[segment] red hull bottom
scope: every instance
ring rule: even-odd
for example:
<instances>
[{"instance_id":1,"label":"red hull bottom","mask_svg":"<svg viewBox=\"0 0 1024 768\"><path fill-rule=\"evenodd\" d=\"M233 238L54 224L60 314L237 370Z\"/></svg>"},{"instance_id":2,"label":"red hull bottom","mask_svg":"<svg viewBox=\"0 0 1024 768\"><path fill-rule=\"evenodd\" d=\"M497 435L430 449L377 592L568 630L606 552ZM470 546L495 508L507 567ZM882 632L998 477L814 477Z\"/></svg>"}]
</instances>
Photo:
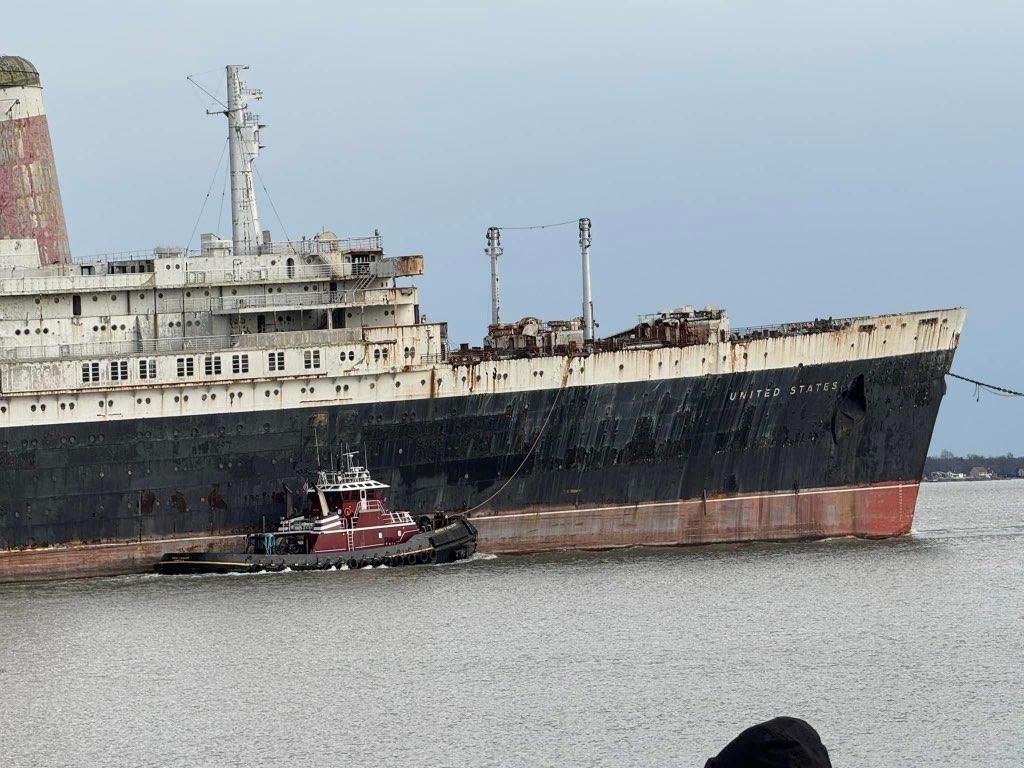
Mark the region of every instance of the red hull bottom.
<instances>
[{"instance_id":1,"label":"red hull bottom","mask_svg":"<svg viewBox=\"0 0 1024 768\"><path fill-rule=\"evenodd\" d=\"M592 549L645 545L676 546L733 542L780 541L852 536L876 538L906 535L911 528L918 491L918 482L891 483L873 485L732 496L661 503L536 510L471 518L479 530L478 551L492 553L523 553L563 549Z\"/></svg>"},{"instance_id":2,"label":"red hull bottom","mask_svg":"<svg viewBox=\"0 0 1024 768\"><path fill-rule=\"evenodd\" d=\"M478 532L477 551L487 553L527 553L565 549L596 549L646 545L672 546L761 541L784 541L849 536L880 538L910 533L918 491L917 481L850 487L745 495L637 505L542 509L472 517ZM244 537L228 535L148 540L0 552L0 583L148 572L164 553L175 551L227 551L244 544Z\"/></svg>"}]
</instances>

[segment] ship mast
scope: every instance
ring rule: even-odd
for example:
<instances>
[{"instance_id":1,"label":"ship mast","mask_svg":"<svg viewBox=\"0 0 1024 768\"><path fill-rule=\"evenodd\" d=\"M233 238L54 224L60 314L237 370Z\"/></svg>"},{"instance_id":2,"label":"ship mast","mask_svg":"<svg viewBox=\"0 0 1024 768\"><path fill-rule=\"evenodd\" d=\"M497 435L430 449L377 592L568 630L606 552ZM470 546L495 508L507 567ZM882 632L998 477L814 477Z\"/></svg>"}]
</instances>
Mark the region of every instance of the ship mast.
<instances>
[{"instance_id":1,"label":"ship mast","mask_svg":"<svg viewBox=\"0 0 1024 768\"><path fill-rule=\"evenodd\" d=\"M248 88L241 80L238 72L249 67L242 65L228 65L226 69L227 75L227 107L229 152L230 162L233 252L235 256L256 254L262 241L253 180L252 162L257 158L260 147L259 140L259 117L248 111L247 100L262 98L262 91Z\"/></svg>"},{"instance_id":2,"label":"ship mast","mask_svg":"<svg viewBox=\"0 0 1024 768\"><path fill-rule=\"evenodd\" d=\"M500 228L491 226L487 231L487 241L488 245L486 251L490 258L491 294L491 325L499 324L500 302L498 268L498 259L502 252L500 236Z\"/></svg>"},{"instance_id":3,"label":"ship mast","mask_svg":"<svg viewBox=\"0 0 1024 768\"><path fill-rule=\"evenodd\" d=\"M579 218L579 241L582 265L583 320L584 344L591 344L594 340L593 301L591 291L591 280L589 251L591 243L591 222L589 218Z\"/></svg>"}]
</instances>

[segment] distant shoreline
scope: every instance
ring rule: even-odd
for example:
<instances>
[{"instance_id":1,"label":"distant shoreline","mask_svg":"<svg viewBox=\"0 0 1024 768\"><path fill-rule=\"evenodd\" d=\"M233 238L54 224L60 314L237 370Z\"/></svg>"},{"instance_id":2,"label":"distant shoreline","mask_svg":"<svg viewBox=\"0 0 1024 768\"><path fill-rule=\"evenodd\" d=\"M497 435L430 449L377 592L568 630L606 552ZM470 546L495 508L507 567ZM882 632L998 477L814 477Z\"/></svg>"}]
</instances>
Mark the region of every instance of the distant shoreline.
<instances>
[{"instance_id":1,"label":"distant shoreline","mask_svg":"<svg viewBox=\"0 0 1024 768\"><path fill-rule=\"evenodd\" d=\"M923 480L940 482L1003 479L1024 479L1024 458L1011 455L995 456L983 456L972 454L965 456L955 456L946 451L939 456L928 456L924 467Z\"/></svg>"}]
</instances>

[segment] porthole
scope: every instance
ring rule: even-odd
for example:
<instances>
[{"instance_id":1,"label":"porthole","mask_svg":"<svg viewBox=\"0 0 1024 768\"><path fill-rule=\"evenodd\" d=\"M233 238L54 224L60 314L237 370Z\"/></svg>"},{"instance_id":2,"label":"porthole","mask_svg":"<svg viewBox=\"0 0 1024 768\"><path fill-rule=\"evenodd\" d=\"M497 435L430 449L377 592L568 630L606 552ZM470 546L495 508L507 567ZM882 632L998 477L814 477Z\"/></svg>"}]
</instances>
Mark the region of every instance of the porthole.
<instances>
[{"instance_id":1,"label":"porthole","mask_svg":"<svg viewBox=\"0 0 1024 768\"><path fill-rule=\"evenodd\" d=\"M210 395L210 399L213 400L217 399L216 398L216 394L214 393Z\"/></svg>"},{"instance_id":2,"label":"porthole","mask_svg":"<svg viewBox=\"0 0 1024 768\"><path fill-rule=\"evenodd\" d=\"M164 295L161 291L159 294L158 292L158 298L163 299Z\"/></svg>"},{"instance_id":3,"label":"porthole","mask_svg":"<svg viewBox=\"0 0 1024 768\"><path fill-rule=\"evenodd\" d=\"M61 410L66 410L67 405L66 403L62 403L60 404Z\"/></svg>"},{"instance_id":4,"label":"porthole","mask_svg":"<svg viewBox=\"0 0 1024 768\"><path fill-rule=\"evenodd\" d=\"M73 402L68 405L69 410L73 410L75 407L75 403ZM74 440L74 438L72 438L72 443Z\"/></svg>"},{"instance_id":5,"label":"porthole","mask_svg":"<svg viewBox=\"0 0 1024 768\"><path fill-rule=\"evenodd\" d=\"M49 333L49 329L47 328L43 328L43 334L47 334Z\"/></svg>"},{"instance_id":6,"label":"porthole","mask_svg":"<svg viewBox=\"0 0 1024 768\"><path fill-rule=\"evenodd\" d=\"M102 400L98 402L98 406L101 408L103 408L104 404L104 400L103 402Z\"/></svg>"},{"instance_id":7,"label":"porthole","mask_svg":"<svg viewBox=\"0 0 1024 768\"><path fill-rule=\"evenodd\" d=\"M183 396L183 401L186 402L188 402L189 398L188 394Z\"/></svg>"},{"instance_id":8,"label":"porthole","mask_svg":"<svg viewBox=\"0 0 1024 768\"><path fill-rule=\"evenodd\" d=\"M185 294L187 298L191 298L192 294L191 291L186 291L186 294Z\"/></svg>"},{"instance_id":9,"label":"porthole","mask_svg":"<svg viewBox=\"0 0 1024 768\"><path fill-rule=\"evenodd\" d=\"M138 397L136 401L137 405L141 405L142 403L142 399Z\"/></svg>"},{"instance_id":10,"label":"porthole","mask_svg":"<svg viewBox=\"0 0 1024 768\"><path fill-rule=\"evenodd\" d=\"M279 395L279 389L275 389L274 388L273 393L275 396Z\"/></svg>"},{"instance_id":11,"label":"porthole","mask_svg":"<svg viewBox=\"0 0 1024 768\"><path fill-rule=\"evenodd\" d=\"M114 295L111 295L111 301L116 301L117 297L116 294L112 294Z\"/></svg>"},{"instance_id":12,"label":"porthole","mask_svg":"<svg viewBox=\"0 0 1024 768\"><path fill-rule=\"evenodd\" d=\"M270 396L270 391L269 389L265 391L265 396L268 397Z\"/></svg>"},{"instance_id":13,"label":"porthole","mask_svg":"<svg viewBox=\"0 0 1024 768\"><path fill-rule=\"evenodd\" d=\"M30 407L31 412L36 412L37 408L38 407L34 404L33 403Z\"/></svg>"},{"instance_id":14,"label":"porthole","mask_svg":"<svg viewBox=\"0 0 1024 768\"><path fill-rule=\"evenodd\" d=\"M107 402L107 406L110 407L114 406L113 405L113 401L112 400L108 400Z\"/></svg>"},{"instance_id":15,"label":"porthole","mask_svg":"<svg viewBox=\"0 0 1024 768\"><path fill-rule=\"evenodd\" d=\"M93 297L92 295L92 299L95 303L96 302L98 301L98 296L94 295Z\"/></svg>"},{"instance_id":16,"label":"porthole","mask_svg":"<svg viewBox=\"0 0 1024 768\"><path fill-rule=\"evenodd\" d=\"M425 379L421 379L421 386L426 385L426 381Z\"/></svg>"},{"instance_id":17,"label":"porthole","mask_svg":"<svg viewBox=\"0 0 1024 768\"><path fill-rule=\"evenodd\" d=\"M208 396L205 394L204 394L201 396L201 400L205 402L207 400Z\"/></svg>"},{"instance_id":18,"label":"porthole","mask_svg":"<svg viewBox=\"0 0 1024 768\"><path fill-rule=\"evenodd\" d=\"M314 393L315 389L316 388L312 387L313 386L309 387L309 392L310 394Z\"/></svg>"},{"instance_id":19,"label":"porthole","mask_svg":"<svg viewBox=\"0 0 1024 768\"><path fill-rule=\"evenodd\" d=\"M398 388L401 386L401 382L400 381L396 381L395 383L395 387Z\"/></svg>"},{"instance_id":20,"label":"porthole","mask_svg":"<svg viewBox=\"0 0 1024 768\"><path fill-rule=\"evenodd\" d=\"M341 387L342 386L338 385L336 387L336 393L340 393L341 391Z\"/></svg>"},{"instance_id":21,"label":"porthole","mask_svg":"<svg viewBox=\"0 0 1024 768\"><path fill-rule=\"evenodd\" d=\"M147 405L151 403L151 399L149 397L145 397L145 402ZM73 405L72 406L73 408Z\"/></svg>"},{"instance_id":22,"label":"porthole","mask_svg":"<svg viewBox=\"0 0 1024 768\"><path fill-rule=\"evenodd\" d=\"M374 389L375 387L375 383L371 382L369 386L370 389Z\"/></svg>"},{"instance_id":23,"label":"porthole","mask_svg":"<svg viewBox=\"0 0 1024 768\"><path fill-rule=\"evenodd\" d=\"M20 336L21 335L21 331L20 329L16 329L15 334L16 336ZM95 331L95 328L94 329Z\"/></svg>"},{"instance_id":24,"label":"porthole","mask_svg":"<svg viewBox=\"0 0 1024 768\"><path fill-rule=\"evenodd\" d=\"M307 388L303 387L300 390L301 395L306 393L306 389Z\"/></svg>"},{"instance_id":25,"label":"porthole","mask_svg":"<svg viewBox=\"0 0 1024 768\"><path fill-rule=\"evenodd\" d=\"M624 369L624 365L622 364L621 363L618 367L619 371L623 371Z\"/></svg>"},{"instance_id":26,"label":"porthole","mask_svg":"<svg viewBox=\"0 0 1024 768\"><path fill-rule=\"evenodd\" d=\"M345 391L345 392L349 391L349 385L347 384L346 383L343 387L343 391Z\"/></svg>"},{"instance_id":27,"label":"porthole","mask_svg":"<svg viewBox=\"0 0 1024 768\"><path fill-rule=\"evenodd\" d=\"M238 398L242 398L243 394L240 390L239 392L235 393Z\"/></svg>"},{"instance_id":28,"label":"porthole","mask_svg":"<svg viewBox=\"0 0 1024 768\"><path fill-rule=\"evenodd\" d=\"M35 298L34 303L38 305L39 303L40 305L41 301L39 297Z\"/></svg>"},{"instance_id":29,"label":"porthole","mask_svg":"<svg viewBox=\"0 0 1024 768\"><path fill-rule=\"evenodd\" d=\"M180 401L180 397L176 395L175 397L174 395L174 401L175 403L179 403Z\"/></svg>"}]
</instances>

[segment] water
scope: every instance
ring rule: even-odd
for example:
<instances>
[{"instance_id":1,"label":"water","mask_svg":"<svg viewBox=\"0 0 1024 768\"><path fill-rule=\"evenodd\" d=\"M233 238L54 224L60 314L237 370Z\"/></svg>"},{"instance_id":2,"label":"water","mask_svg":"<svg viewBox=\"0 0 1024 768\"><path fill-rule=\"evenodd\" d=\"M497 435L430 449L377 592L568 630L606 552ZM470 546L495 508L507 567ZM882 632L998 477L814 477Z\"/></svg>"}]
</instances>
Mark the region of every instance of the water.
<instances>
[{"instance_id":1,"label":"water","mask_svg":"<svg viewBox=\"0 0 1024 768\"><path fill-rule=\"evenodd\" d=\"M467 765L699 766L745 726L782 713L803 717L817 727L837 766L1016 766L1024 760L1024 698L1020 683L1024 660L1024 482L1006 481L924 486L914 536L882 543L847 540L785 545L759 545L487 559L433 568L205 577L135 577L0 587L0 761L4 766Z\"/></svg>"}]
</instances>

